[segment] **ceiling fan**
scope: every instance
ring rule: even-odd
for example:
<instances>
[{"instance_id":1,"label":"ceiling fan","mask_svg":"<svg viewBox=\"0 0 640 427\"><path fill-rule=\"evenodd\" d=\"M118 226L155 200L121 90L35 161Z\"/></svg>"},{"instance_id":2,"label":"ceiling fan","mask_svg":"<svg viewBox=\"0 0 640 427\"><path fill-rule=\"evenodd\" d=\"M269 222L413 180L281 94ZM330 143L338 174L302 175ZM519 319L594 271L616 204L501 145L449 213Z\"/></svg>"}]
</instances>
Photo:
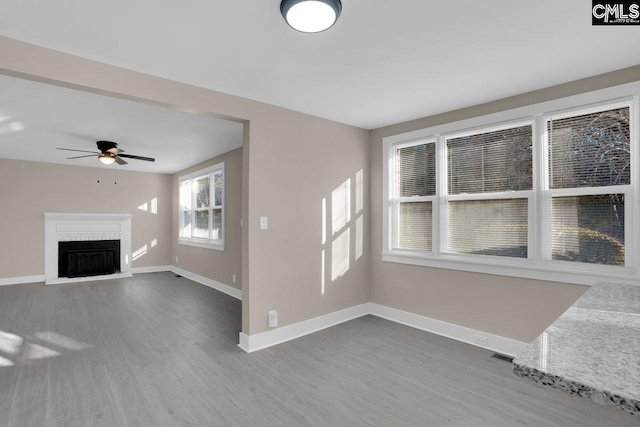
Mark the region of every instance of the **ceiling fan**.
<instances>
[{"instance_id":1,"label":"ceiling fan","mask_svg":"<svg viewBox=\"0 0 640 427\"><path fill-rule=\"evenodd\" d=\"M72 157L67 159L75 159L89 157L93 157L97 155L101 163L109 165L115 162L122 166L128 163L122 158L127 158L144 161L155 162L154 158L133 155L121 154L125 151L117 147L117 143L108 141L97 141L97 147L100 152L63 148L56 148L59 150L89 153L92 154Z\"/></svg>"}]
</instances>

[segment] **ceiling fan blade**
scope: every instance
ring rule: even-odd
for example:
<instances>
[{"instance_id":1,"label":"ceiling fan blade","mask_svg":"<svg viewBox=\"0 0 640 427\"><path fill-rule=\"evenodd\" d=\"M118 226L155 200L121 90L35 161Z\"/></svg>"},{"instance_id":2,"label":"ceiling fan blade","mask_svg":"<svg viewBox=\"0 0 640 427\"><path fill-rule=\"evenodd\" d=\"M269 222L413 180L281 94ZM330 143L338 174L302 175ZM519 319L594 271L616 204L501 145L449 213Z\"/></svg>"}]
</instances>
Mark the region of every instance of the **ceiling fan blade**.
<instances>
[{"instance_id":1,"label":"ceiling fan blade","mask_svg":"<svg viewBox=\"0 0 640 427\"><path fill-rule=\"evenodd\" d=\"M100 154L100 152L91 151L83 150L72 149L62 148L56 148L59 150L69 151L80 152L91 153L96 154Z\"/></svg>"},{"instance_id":2,"label":"ceiling fan blade","mask_svg":"<svg viewBox=\"0 0 640 427\"><path fill-rule=\"evenodd\" d=\"M90 154L92 155L87 155L72 157L66 159L74 159L90 157L95 157L95 154Z\"/></svg>"},{"instance_id":3,"label":"ceiling fan blade","mask_svg":"<svg viewBox=\"0 0 640 427\"><path fill-rule=\"evenodd\" d=\"M115 158L115 162L119 164L120 165L122 165L129 164L117 155L115 155L114 158Z\"/></svg>"},{"instance_id":4,"label":"ceiling fan blade","mask_svg":"<svg viewBox=\"0 0 640 427\"><path fill-rule=\"evenodd\" d=\"M154 158L144 157L140 156L123 154L122 154L117 155L120 157L131 158L133 159L146 161L155 162L155 160Z\"/></svg>"}]
</instances>

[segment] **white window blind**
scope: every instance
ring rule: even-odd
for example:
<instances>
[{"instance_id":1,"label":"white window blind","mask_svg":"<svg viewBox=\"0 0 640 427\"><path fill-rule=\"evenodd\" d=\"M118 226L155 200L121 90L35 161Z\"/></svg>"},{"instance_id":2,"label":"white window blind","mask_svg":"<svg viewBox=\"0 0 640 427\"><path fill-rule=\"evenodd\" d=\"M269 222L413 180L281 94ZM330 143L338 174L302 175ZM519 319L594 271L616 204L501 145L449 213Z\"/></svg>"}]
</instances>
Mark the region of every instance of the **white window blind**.
<instances>
[{"instance_id":1,"label":"white window blind","mask_svg":"<svg viewBox=\"0 0 640 427\"><path fill-rule=\"evenodd\" d=\"M527 258L528 252L528 199L500 199L498 200L466 201L456 201L448 203L448 251L453 252L471 254Z\"/></svg>"},{"instance_id":2,"label":"white window blind","mask_svg":"<svg viewBox=\"0 0 640 427\"><path fill-rule=\"evenodd\" d=\"M587 263L625 266L625 248L624 194L607 195L578 196L568 197L553 197L552 202L552 256L554 260L570 261Z\"/></svg>"},{"instance_id":3,"label":"white window blind","mask_svg":"<svg viewBox=\"0 0 640 427\"><path fill-rule=\"evenodd\" d=\"M446 138L448 179L448 197L447 252L457 253L522 258L528 257L528 198L533 186L532 157L533 128L530 123L501 129L481 131L468 135ZM490 192L495 198L477 197Z\"/></svg>"},{"instance_id":4,"label":"white window blind","mask_svg":"<svg viewBox=\"0 0 640 427\"><path fill-rule=\"evenodd\" d=\"M399 218L398 229L398 248L425 251L432 251L432 202L405 202L399 204L399 213L397 217Z\"/></svg>"},{"instance_id":5,"label":"white window blind","mask_svg":"<svg viewBox=\"0 0 640 427\"><path fill-rule=\"evenodd\" d=\"M551 118L547 121L549 164L549 185L551 189L624 185L630 184L630 126L629 107L615 109L555 119Z\"/></svg>"},{"instance_id":6,"label":"white window blind","mask_svg":"<svg viewBox=\"0 0 640 427\"><path fill-rule=\"evenodd\" d=\"M393 246L399 249L421 251L432 251L433 205L436 193L436 150L434 141L430 141L397 148L395 152L396 168L395 211L393 215L393 226L396 231L396 237Z\"/></svg>"},{"instance_id":7,"label":"white window blind","mask_svg":"<svg viewBox=\"0 0 640 427\"><path fill-rule=\"evenodd\" d=\"M447 139L448 189L449 194L463 194L532 190L532 125L526 125L512 128L480 133Z\"/></svg>"},{"instance_id":8,"label":"white window blind","mask_svg":"<svg viewBox=\"0 0 640 427\"><path fill-rule=\"evenodd\" d=\"M410 146L397 149L396 155L397 169L397 196L402 197L425 196L432 196L436 194L436 181L435 143L424 143L418 145Z\"/></svg>"}]
</instances>

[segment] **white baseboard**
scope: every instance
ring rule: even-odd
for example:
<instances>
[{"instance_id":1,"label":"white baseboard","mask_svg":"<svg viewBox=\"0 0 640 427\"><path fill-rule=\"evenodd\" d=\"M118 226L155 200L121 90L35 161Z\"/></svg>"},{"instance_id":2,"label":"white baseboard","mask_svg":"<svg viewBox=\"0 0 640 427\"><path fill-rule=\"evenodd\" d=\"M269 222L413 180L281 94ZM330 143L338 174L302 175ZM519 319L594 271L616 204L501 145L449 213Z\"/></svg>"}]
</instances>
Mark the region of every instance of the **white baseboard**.
<instances>
[{"instance_id":1,"label":"white baseboard","mask_svg":"<svg viewBox=\"0 0 640 427\"><path fill-rule=\"evenodd\" d=\"M131 268L133 274L147 273L164 272L169 271L182 276L196 282L217 290L240 300L242 300L242 291L209 278L202 276L196 274L172 265L167 265L163 266L156 266Z\"/></svg>"},{"instance_id":2,"label":"white baseboard","mask_svg":"<svg viewBox=\"0 0 640 427\"><path fill-rule=\"evenodd\" d=\"M129 273L124 275L119 275L115 278L113 275L105 276L94 276L95 278L88 277L72 279L65 278L66 280L62 281L58 278L46 280L46 275L41 275L26 276L7 278L0 278L0 286L31 283L37 283L46 282L46 284L55 284L99 280L103 280L126 277L132 277ZM130 273L147 273L156 272L171 271L173 266L153 266L151 267L143 267L131 268Z\"/></svg>"},{"instance_id":3,"label":"white baseboard","mask_svg":"<svg viewBox=\"0 0 640 427\"><path fill-rule=\"evenodd\" d=\"M134 274L162 272L170 271L194 281L222 292L240 300L242 299L242 291L240 290L213 280L170 265L156 266L131 268L130 272L110 275L95 276L76 278L53 278L47 280L45 275L40 275L4 278L0 278L0 286L13 285L31 283L40 283L44 282L48 285L68 283L92 281L116 279L130 277Z\"/></svg>"},{"instance_id":4,"label":"white baseboard","mask_svg":"<svg viewBox=\"0 0 640 427\"><path fill-rule=\"evenodd\" d=\"M204 285L217 290L231 296L237 299L242 300L242 290L235 288L205 277L174 266L170 266L170 271L180 275L186 278Z\"/></svg>"},{"instance_id":5,"label":"white baseboard","mask_svg":"<svg viewBox=\"0 0 640 427\"><path fill-rule=\"evenodd\" d=\"M239 347L243 350L248 353L250 353L256 350L251 350L250 347L250 340L249 338L250 336L241 332L239 334L239 342L238 347Z\"/></svg>"},{"instance_id":6,"label":"white baseboard","mask_svg":"<svg viewBox=\"0 0 640 427\"><path fill-rule=\"evenodd\" d=\"M71 278L64 277L60 278L56 278L46 279L45 282L46 285L51 285L71 283L87 282L109 280L119 279L124 278L128 278L133 276L131 272L125 272L121 273L117 273L106 275L90 276Z\"/></svg>"},{"instance_id":7,"label":"white baseboard","mask_svg":"<svg viewBox=\"0 0 640 427\"><path fill-rule=\"evenodd\" d=\"M159 266L139 267L135 267L130 270L133 274L146 273L152 273L161 272L172 271L172 266L168 265L164 265L166 266Z\"/></svg>"},{"instance_id":8,"label":"white baseboard","mask_svg":"<svg viewBox=\"0 0 640 427\"><path fill-rule=\"evenodd\" d=\"M283 327L252 335L247 335L241 332L239 335L239 347L249 353L269 347L304 336L359 317L369 314L369 303L363 304L338 311Z\"/></svg>"},{"instance_id":9,"label":"white baseboard","mask_svg":"<svg viewBox=\"0 0 640 427\"><path fill-rule=\"evenodd\" d=\"M408 326L500 353L516 357L528 344L526 343L453 324L403 311L373 303L366 303L283 327L252 335L240 333L238 346L243 350L249 353L283 343L326 328L369 314ZM478 344L477 338L486 339L486 344Z\"/></svg>"},{"instance_id":10,"label":"white baseboard","mask_svg":"<svg viewBox=\"0 0 640 427\"><path fill-rule=\"evenodd\" d=\"M453 324L400 310L373 303L370 303L370 314L405 325L449 338L510 356L515 357L529 344L500 336ZM477 338L486 339L486 344L481 344L477 342Z\"/></svg>"},{"instance_id":11,"label":"white baseboard","mask_svg":"<svg viewBox=\"0 0 640 427\"><path fill-rule=\"evenodd\" d=\"M35 275L31 276L26 276L6 278L0 278L0 286L13 285L19 284L34 283L39 283L44 282L46 278L45 275Z\"/></svg>"}]
</instances>

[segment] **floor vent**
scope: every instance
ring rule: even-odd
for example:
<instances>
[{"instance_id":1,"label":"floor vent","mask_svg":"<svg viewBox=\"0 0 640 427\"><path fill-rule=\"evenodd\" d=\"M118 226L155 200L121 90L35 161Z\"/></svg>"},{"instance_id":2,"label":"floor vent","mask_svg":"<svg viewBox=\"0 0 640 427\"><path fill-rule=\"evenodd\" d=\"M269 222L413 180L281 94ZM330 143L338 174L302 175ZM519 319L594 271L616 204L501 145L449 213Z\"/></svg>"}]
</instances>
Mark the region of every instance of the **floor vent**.
<instances>
[{"instance_id":1,"label":"floor vent","mask_svg":"<svg viewBox=\"0 0 640 427\"><path fill-rule=\"evenodd\" d=\"M513 357L512 357L497 353L494 353L491 357L507 362L512 363L513 361Z\"/></svg>"}]
</instances>

